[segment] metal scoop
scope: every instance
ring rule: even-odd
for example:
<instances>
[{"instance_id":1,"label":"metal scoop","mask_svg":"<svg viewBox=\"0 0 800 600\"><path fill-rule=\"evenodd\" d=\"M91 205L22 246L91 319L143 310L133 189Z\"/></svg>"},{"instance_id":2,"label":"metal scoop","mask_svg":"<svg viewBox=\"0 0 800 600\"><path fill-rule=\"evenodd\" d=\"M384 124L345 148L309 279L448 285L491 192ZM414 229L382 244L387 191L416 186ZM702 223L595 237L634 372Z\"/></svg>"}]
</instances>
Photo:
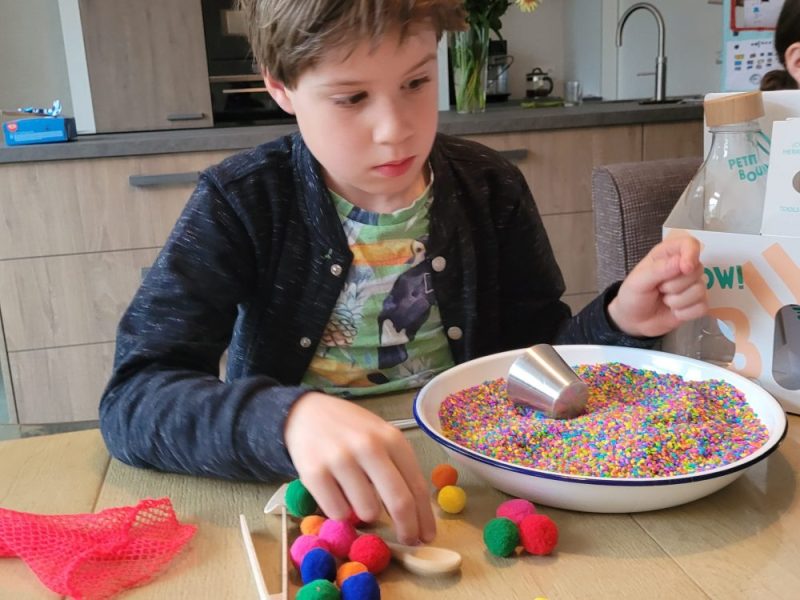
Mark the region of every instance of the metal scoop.
<instances>
[{"instance_id":1,"label":"metal scoop","mask_svg":"<svg viewBox=\"0 0 800 600\"><path fill-rule=\"evenodd\" d=\"M549 418L566 419L576 417L584 411L588 398L588 387L554 349L550 344L540 344L529 348L512 363L507 376L507 395L512 401L529 405L545 414Z\"/></svg>"}]
</instances>

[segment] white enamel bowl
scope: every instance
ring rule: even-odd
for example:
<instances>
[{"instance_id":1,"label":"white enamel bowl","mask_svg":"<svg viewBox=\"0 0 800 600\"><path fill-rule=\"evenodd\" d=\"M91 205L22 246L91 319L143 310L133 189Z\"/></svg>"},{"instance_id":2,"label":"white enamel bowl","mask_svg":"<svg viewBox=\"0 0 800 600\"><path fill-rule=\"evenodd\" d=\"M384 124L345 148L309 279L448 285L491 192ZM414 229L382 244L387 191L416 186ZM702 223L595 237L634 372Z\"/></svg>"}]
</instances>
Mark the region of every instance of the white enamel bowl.
<instances>
[{"instance_id":1,"label":"white enamel bowl","mask_svg":"<svg viewBox=\"0 0 800 600\"><path fill-rule=\"evenodd\" d=\"M719 379L727 382L743 392L747 401L769 432L769 439L761 448L735 462L699 473L655 478L608 478L568 475L516 465L491 458L453 442L442 435L438 415L440 405L448 395L491 379L506 377L511 364L524 350L516 350L488 356L459 365L437 376L421 389L414 402L414 415L422 430L443 447L456 464L471 471L494 487L513 496L528 499L548 506L572 510L603 513L622 513L655 510L687 503L712 493L731 483L747 469L774 451L786 433L787 421L784 411L775 399L758 385L735 373L708 363L658 351L595 345L568 345L554 347L569 365L619 362L638 368L679 375L688 380Z\"/></svg>"}]
</instances>

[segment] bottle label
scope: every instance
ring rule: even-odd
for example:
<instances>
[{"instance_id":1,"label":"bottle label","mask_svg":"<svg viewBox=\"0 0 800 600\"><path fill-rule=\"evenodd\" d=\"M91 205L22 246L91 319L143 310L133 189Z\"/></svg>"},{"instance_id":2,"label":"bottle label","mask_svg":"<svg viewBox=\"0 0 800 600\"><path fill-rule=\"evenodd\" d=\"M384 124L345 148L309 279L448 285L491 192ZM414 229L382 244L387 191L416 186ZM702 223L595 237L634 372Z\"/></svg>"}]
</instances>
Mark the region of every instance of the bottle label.
<instances>
[{"instance_id":1,"label":"bottle label","mask_svg":"<svg viewBox=\"0 0 800 600\"><path fill-rule=\"evenodd\" d=\"M737 174L740 181L753 182L766 175L768 170L768 165L759 163L756 154L747 154L736 157L728 158L728 166L729 170L733 171Z\"/></svg>"}]
</instances>

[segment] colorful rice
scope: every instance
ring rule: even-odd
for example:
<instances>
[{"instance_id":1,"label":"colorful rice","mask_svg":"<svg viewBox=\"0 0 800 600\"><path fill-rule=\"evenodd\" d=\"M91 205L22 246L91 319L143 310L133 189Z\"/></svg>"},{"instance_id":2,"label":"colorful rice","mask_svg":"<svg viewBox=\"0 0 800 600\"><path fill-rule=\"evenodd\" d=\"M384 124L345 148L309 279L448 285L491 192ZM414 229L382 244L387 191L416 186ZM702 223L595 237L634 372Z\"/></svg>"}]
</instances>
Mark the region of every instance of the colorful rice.
<instances>
[{"instance_id":1,"label":"colorful rice","mask_svg":"<svg viewBox=\"0 0 800 600\"><path fill-rule=\"evenodd\" d=\"M564 474L614 478L640 478L663 477L700 472L731 463L751 454L767 442L769 433L738 389L721 380L687 381L677 375L662 375L650 370L635 369L620 362L598 365L580 365L574 369L591 389L585 414L571 420L549 419L529 407L512 403L506 396L504 379L497 379L450 395L442 404L439 412L443 434L453 441L488 457L518 465Z\"/></svg>"}]
</instances>

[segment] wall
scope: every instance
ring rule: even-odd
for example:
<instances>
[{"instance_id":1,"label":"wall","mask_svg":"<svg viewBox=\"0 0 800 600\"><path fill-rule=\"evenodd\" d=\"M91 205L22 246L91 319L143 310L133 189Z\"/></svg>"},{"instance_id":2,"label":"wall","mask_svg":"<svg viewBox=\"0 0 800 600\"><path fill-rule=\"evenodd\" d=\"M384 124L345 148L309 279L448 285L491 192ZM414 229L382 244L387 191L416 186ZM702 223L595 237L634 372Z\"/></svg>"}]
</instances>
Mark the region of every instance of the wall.
<instances>
[{"instance_id":1,"label":"wall","mask_svg":"<svg viewBox=\"0 0 800 600\"><path fill-rule=\"evenodd\" d=\"M512 97L519 98L525 95L525 75L538 65L554 78L556 95L563 93L564 79L577 79L583 82L584 93L602 95L607 98L645 97L652 94L653 77L636 77L637 72L652 70L655 56L655 20L643 11L633 15L626 27L623 49L617 53L614 38L616 21L621 13L633 0L544 0L534 13L523 13L513 4L503 18L502 33L515 60L509 71L509 86ZM60 98L67 114L73 114L57 0L0 0L0 58L0 108L15 108L24 105L48 106L56 98ZM720 66L716 63L721 45L721 7L701 0L653 0L663 11L667 22L668 94L687 94L718 90L720 83Z\"/></svg>"},{"instance_id":2,"label":"wall","mask_svg":"<svg viewBox=\"0 0 800 600\"><path fill-rule=\"evenodd\" d=\"M0 83L0 108L13 110L23 106L38 106L49 107L56 98L61 100L65 114L72 114L72 105L57 0L0 0Z\"/></svg>"},{"instance_id":3,"label":"wall","mask_svg":"<svg viewBox=\"0 0 800 600\"><path fill-rule=\"evenodd\" d=\"M514 56L514 62L509 70L509 89L512 98L520 98L525 96L525 75L535 67L540 67L551 75L555 83L554 93L561 94L563 88L565 56L565 47L563 42L564 22L564 0L544 0L533 13L522 13L516 5L511 5L502 20L503 24L501 32L508 43L508 53Z\"/></svg>"}]
</instances>

